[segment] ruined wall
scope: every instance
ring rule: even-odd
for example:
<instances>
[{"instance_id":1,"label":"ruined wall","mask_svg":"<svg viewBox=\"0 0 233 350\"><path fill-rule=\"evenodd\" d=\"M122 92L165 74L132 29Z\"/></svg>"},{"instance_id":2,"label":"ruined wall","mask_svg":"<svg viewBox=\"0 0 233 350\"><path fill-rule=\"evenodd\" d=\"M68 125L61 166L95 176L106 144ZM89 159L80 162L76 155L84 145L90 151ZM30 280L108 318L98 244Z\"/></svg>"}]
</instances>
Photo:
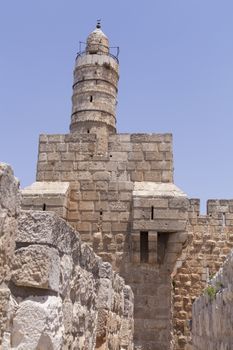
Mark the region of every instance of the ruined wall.
<instances>
[{"instance_id":1,"label":"ruined wall","mask_svg":"<svg viewBox=\"0 0 233 350\"><path fill-rule=\"evenodd\" d=\"M133 297L130 287L126 286L123 279L112 271L111 265L102 261L87 244L82 243L76 231L53 213L34 211L21 212L19 220L19 226L16 239L16 248L13 261L10 288L12 295L12 308L9 317L10 321L3 339L3 349L85 349L89 350L98 349L115 349L119 348L132 349L133 321Z\"/></svg>"},{"instance_id":2,"label":"ruined wall","mask_svg":"<svg viewBox=\"0 0 233 350\"><path fill-rule=\"evenodd\" d=\"M192 318L192 305L194 300L200 295L206 287L208 281L211 276L216 273L225 260L227 255L233 247L233 200L209 200L207 204L207 215L200 215L199 204L199 200L191 199L190 202L188 228L187 226L188 240L181 256L178 260L172 275L173 293L173 320L175 349L180 350L185 349L186 344L190 342L191 335L190 330L190 322Z\"/></svg>"},{"instance_id":3,"label":"ruined wall","mask_svg":"<svg viewBox=\"0 0 233 350\"><path fill-rule=\"evenodd\" d=\"M44 211L22 211L19 216L19 199L18 182L13 176L11 168L1 163L0 168L0 202L1 246L0 257L1 261L0 308L0 346L2 350L17 349L37 350L56 349L84 349L88 350L99 349L133 349L133 295L131 289L117 273L113 271L110 264L101 260L87 244L81 242L79 235L73 228L55 214Z\"/></svg>"},{"instance_id":4,"label":"ruined wall","mask_svg":"<svg viewBox=\"0 0 233 350\"><path fill-rule=\"evenodd\" d=\"M9 165L0 162L0 322L0 348L1 346L3 333L8 328L8 314L10 306L10 291L8 287L11 276L12 261L15 245L15 236L17 225L17 219L19 212L20 198L18 189L19 185L18 180L14 177L13 172Z\"/></svg>"},{"instance_id":5,"label":"ruined wall","mask_svg":"<svg viewBox=\"0 0 233 350\"><path fill-rule=\"evenodd\" d=\"M196 300L193 305L192 318L192 328L193 350L204 350L208 349L215 350L227 350L233 348L233 321L232 317L233 301L233 253L231 252L223 266L210 282L203 295Z\"/></svg>"}]
</instances>

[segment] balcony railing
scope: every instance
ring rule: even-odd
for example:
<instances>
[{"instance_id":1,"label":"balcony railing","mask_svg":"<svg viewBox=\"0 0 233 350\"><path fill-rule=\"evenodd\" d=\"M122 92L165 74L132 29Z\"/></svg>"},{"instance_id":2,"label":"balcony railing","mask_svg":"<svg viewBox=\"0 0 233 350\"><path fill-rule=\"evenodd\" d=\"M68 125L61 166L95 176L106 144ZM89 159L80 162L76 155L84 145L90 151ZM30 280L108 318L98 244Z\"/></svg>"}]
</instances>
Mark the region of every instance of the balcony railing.
<instances>
[{"instance_id":1,"label":"balcony railing","mask_svg":"<svg viewBox=\"0 0 233 350\"><path fill-rule=\"evenodd\" d=\"M119 51L120 53L119 47L109 47L109 51L108 53L100 52L102 51L98 52L98 51L92 54L104 55L102 54L107 55L111 57L119 63L118 56L119 58ZM88 53L87 52L86 50L83 50L83 45L85 45L86 47L87 44L83 42L79 42L79 50L77 54L76 59L79 57L83 56ZM102 46L104 47L106 46L99 44L97 44L99 48L100 47ZM116 51L115 55L112 51L114 50Z\"/></svg>"}]
</instances>

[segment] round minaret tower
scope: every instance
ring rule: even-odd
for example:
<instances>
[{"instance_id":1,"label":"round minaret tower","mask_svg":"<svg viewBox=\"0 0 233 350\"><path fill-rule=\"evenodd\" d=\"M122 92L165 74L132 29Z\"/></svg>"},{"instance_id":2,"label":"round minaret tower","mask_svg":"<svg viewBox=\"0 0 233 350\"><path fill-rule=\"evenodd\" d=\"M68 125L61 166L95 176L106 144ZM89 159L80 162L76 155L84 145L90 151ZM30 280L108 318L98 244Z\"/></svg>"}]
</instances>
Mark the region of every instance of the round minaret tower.
<instances>
[{"instance_id":1,"label":"round minaret tower","mask_svg":"<svg viewBox=\"0 0 233 350\"><path fill-rule=\"evenodd\" d=\"M102 144L104 139L108 139L108 135L116 132L116 115L117 93L117 86L119 77L118 70L119 66L117 57L110 53L109 43L108 39L101 29L100 22L98 22L95 30L89 35L87 39L85 51L78 54L75 65L74 74L73 94L72 99L72 113L70 129L71 133L75 132L80 133L95 133ZM104 153L104 146L102 152L99 146L99 153Z\"/></svg>"}]
</instances>

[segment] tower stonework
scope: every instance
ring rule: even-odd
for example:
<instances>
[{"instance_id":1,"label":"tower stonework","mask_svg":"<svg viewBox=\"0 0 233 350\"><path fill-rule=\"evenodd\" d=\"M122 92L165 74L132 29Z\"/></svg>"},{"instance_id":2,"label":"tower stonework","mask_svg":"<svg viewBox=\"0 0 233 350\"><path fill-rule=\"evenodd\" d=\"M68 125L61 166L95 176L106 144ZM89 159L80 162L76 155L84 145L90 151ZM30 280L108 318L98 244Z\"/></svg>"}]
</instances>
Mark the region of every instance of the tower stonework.
<instances>
[{"instance_id":1,"label":"tower stonework","mask_svg":"<svg viewBox=\"0 0 233 350\"><path fill-rule=\"evenodd\" d=\"M122 134L116 132L116 113L117 87L119 76L118 59L111 54L108 40L98 24L96 29L88 36L85 51L79 53L75 63L70 134L40 135L36 182L22 191L23 209L55 211L79 232L82 240L88 243L103 260L111 263L114 270L118 272L132 288L134 295L134 341L136 350L184 350L190 334L189 323L193 298L198 295L206 283L207 271L213 272L219 267L230 248L225 239L230 229L233 204L224 200L224 205L216 201L210 202L208 215L204 217L199 216L199 201L190 198L173 183L173 155L171 134ZM226 242L215 252L215 247L219 240ZM209 234L203 239L205 230ZM217 235L221 230L222 236Z\"/></svg>"},{"instance_id":2,"label":"tower stonework","mask_svg":"<svg viewBox=\"0 0 233 350\"><path fill-rule=\"evenodd\" d=\"M107 151L108 135L116 133L116 116L117 92L117 86L119 77L118 70L118 59L109 53L109 44L108 39L97 24L97 28L88 36L85 51L78 54L75 65L72 104L72 113L70 129L71 133L95 134L97 138L97 153L104 155Z\"/></svg>"}]
</instances>

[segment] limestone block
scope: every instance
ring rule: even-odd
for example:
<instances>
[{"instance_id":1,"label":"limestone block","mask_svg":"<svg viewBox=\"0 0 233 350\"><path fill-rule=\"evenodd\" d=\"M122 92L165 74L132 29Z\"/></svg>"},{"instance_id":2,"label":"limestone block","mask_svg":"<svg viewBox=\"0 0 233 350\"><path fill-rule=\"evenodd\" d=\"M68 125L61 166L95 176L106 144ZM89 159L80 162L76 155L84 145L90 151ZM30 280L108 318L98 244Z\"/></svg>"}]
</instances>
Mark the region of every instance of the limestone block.
<instances>
[{"instance_id":1,"label":"limestone block","mask_svg":"<svg viewBox=\"0 0 233 350\"><path fill-rule=\"evenodd\" d=\"M169 133L163 134L147 134L140 133L136 134L131 134L130 137L131 142L139 142L137 143L146 142L171 142L172 140L172 134L167 134Z\"/></svg>"},{"instance_id":2,"label":"limestone block","mask_svg":"<svg viewBox=\"0 0 233 350\"><path fill-rule=\"evenodd\" d=\"M13 172L10 166L4 163L0 163L0 210L2 210L6 209L9 215L12 216L16 216L19 212L20 201L20 197L18 189L19 189L19 184L18 180L14 177Z\"/></svg>"},{"instance_id":3,"label":"limestone block","mask_svg":"<svg viewBox=\"0 0 233 350\"><path fill-rule=\"evenodd\" d=\"M10 303L11 293L9 289L5 286L1 286L0 289L0 321L1 319L0 326L0 345L1 343L2 337L4 340L4 335L6 331L7 330L8 330L10 322Z\"/></svg>"},{"instance_id":4,"label":"limestone block","mask_svg":"<svg viewBox=\"0 0 233 350\"><path fill-rule=\"evenodd\" d=\"M155 209L154 212L154 219L169 219L186 220L187 218L187 211L185 212L182 211L177 209Z\"/></svg>"},{"instance_id":5,"label":"limestone block","mask_svg":"<svg viewBox=\"0 0 233 350\"><path fill-rule=\"evenodd\" d=\"M110 263L106 262L104 262L100 264L99 271L99 277L101 278L105 278L112 279L113 275L112 267Z\"/></svg>"},{"instance_id":6,"label":"limestone block","mask_svg":"<svg viewBox=\"0 0 233 350\"><path fill-rule=\"evenodd\" d=\"M127 142L127 143L130 142L131 134L126 133L124 134L113 134L109 136L109 141L114 143L115 145L118 142L122 143Z\"/></svg>"},{"instance_id":7,"label":"limestone block","mask_svg":"<svg viewBox=\"0 0 233 350\"><path fill-rule=\"evenodd\" d=\"M101 278L100 280L100 284L98 294L98 308L103 308L109 310L111 310L113 298L112 281L107 278Z\"/></svg>"},{"instance_id":8,"label":"limestone block","mask_svg":"<svg viewBox=\"0 0 233 350\"><path fill-rule=\"evenodd\" d=\"M129 346L131 345L132 339L132 322L131 322L127 319L123 319L121 323L120 333L119 336L120 344L124 350L124 348L129 349L130 349Z\"/></svg>"},{"instance_id":9,"label":"limestone block","mask_svg":"<svg viewBox=\"0 0 233 350\"><path fill-rule=\"evenodd\" d=\"M60 260L59 255L56 249L44 246L38 245L30 245L30 246L16 250L13 262L12 280L16 285L21 286L33 287L52 290L58 292L59 290L60 264Z\"/></svg>"},{"instance_id":10,"label":"limestone block","mask_svg":"<svg viewBox=\"0 0 233 350\"><path fill-rule=\"evenodd\" d=\"M11 335L11 345L13 349L17 350L54 349L58 350L63 348L63 342L64 330L63 321L62 302L61 298L53 296L49 296L45 297L33 297L20 303L19 307L13 320Z\"/></svg>"},{"instance_id":11,"label":"limestone block","mask_svg":"<svg viewBox=\"0 0 233 350\"><path fill-rule=\"evenodd\" d=\"M112 151L111 154L112 161L127 161L128 156L127 152L117 152Z\"/></svg>"},{"instance_id":12,"label":"limestone block","mask_svg":"<svg viewBox=\"0 0 233 350\"><path fill-rule=\"evenodd\" d=\"M169 201L169 208L174 209L180 209L184 211L188 210L189 206L189 200L188 198L184 198L177 197L173 198L170 198Z\"/></svg>"},{"instance_id":13,"label":"limestone block","mask_svg":"<svg viewBox=\"0 0 233 350\"><path fill-rule=\"evenodd\" d=\"M51 135L47 135L48 141L49 142L51 143L55 143L64 142L65 135L61 134L49 134Z\"/></svg>"},{"instance_id":14,"label":"limestone block","mask_svg":"<svg viewBox=\"0 0 233 350\"><path fill-rule=\"evenodd\" d=\"M159 171L152 170L154 171L149 172L145 172L143 179L148 182L154 182L161 183L162 181L161 171L157 170ZM139 181L137 180L135 179L135 181Z\"/></svg>"},{"instance_id":15,"label":"limestone block","mask_svg":"<svg viewBox=\"0 0 233 350\"><path fill-rule=\"evenodd\" d=\"M98 347L104 343L106 342L106 331L108 319L109 311L103 308L100 308L98 311L97 329L96 335L97 345Z\"/></svg>"},{"instance_id":16,"label":"limestone block","mask_svg":"<svg viewBox=\"0 0 233 350\"><path fill-rule=\"evenodd\" d=\"M187 198L187 195L182 191L174 184L170 183L156 183L148 181L144 181L146 182L135 182L134 187L133 196L136 197L152 197L150 196L157 197L169 197L174 198L178 197Z\"/></svg>"},{"instance_id":17,"label":"limestone block","mask_svg":"<svg viewBox=\"0 0 233 350\"><path fill-rule=\"evenodd\" d=\"M145 154L145 160L148 161L162 161L164 158L164 156L162 152L154 151L146 151Z\"/></svg>"},{"instance_id":18,"label":"limestone block","mask_svg":"<svg viewBox=\"0 0 233 350\"><path fill-rule=\"evenodd\" d=\"M77 232L62 219L59 218L55 213L38 211L22 211L18 223L18 228L16 240L17 243L27 243L46 244L57 248L60 252L70 254L75 245L79 244L77 237Z\"/></svg>"},{"instance_id":19,"label":"limestone block","mask_svg":"<svg viewBox=\"0 0 233 350\"><path fill-rule=\"evenodd\" d=\"M171 172L173 165L171 161L164 160L162 161L152 161L150 165L151 165L151 169L154 170L170 170Z\"/></svg>"},{"instance_id":20,"label":"limestone block","mask_svg":"<svg viewBox=\"0 0 233 350\"><path fill-rule=\"evenodd\" d=\"M65 143L57 143L56 146L56 151L59 152L67 152L68 147L66 146L69 146Z\"/></svg>"},{"instance_id":21,"label":"limestone block","mask_svg":"<svg viewBox=\"0 0 233 350\"><path fill-rule=\"evenodd\" d=\"M47 143L48 141L48 136L45 134L40 134L39 137L39 142L42 143Z\"/></svg>"},{"instance_id":22,"label":"limestone block","mask_svg":"<svg viewBox=\"0 0 233 350\"><path fill-rule=\"evenodd\" d=\"M129 286L125 286L123 290L124 296L124 316L128 318L132 318L133 316L133 312L134 298L132 290Z\"/></svg>"},{"instance_id":23,"label":"limestone block","mask_svg":"<svg viewBox=\"0 0 233 350\"><path fill-rule=\"evenodd\" d=\"M164 152L172 152L172 146L170 142L160 142L162 143L158 143L160 144L158 145L159 151Z\"/></svg>"},{"instance_id":24,"label":"limestone block","mask_svg":"<svg viewBox=\"0 0 233 350\"><path fill-rule=\"evenodd\" d=\"M40 143L39 146L39 152L54 152L56 149L56 144L54 143Z\"/></svg>"},{"instance_id":25,"label":"limestone block","mask_svg":"<svg viewBox=\"0 0 233 350\"><path fill-rule=\"evenodd\" d=\"M142 161L144 159L144 155L143 152L129 152L128 156L128 160L137 161Z\"/></svg>"},{"instance_id":26,"label":"limestone block","mask_svg":"<svg viewBox=\"0 0 233 350\"><path fill-rule=\"evenodd\" d=\"M115 202L110 202L109 205L111 211L129 211L130 207L130 203L126 202L121 202L117 201Z\"/></svg>"},{"instance_id":27,"label":"limestone block","mask_svg":"<svg viewBox=\"0 0 233 350\"><path fill-rule=\"evenodd\" d=\"M91 272L95 275L98 275L99 273L99 267L101 260L93 251L87 244L83 243L81 246L80 259L80 265L81 267L89 272Z\"/></svg>"},{"instance_id":28,"label":"limestone block","mask_svg":"<svg viewBox=\"0 0 233 350\"><path fill-rule=\"evenodd\" d=\"M120 182L118 183L119 187L119 191L132 191L134 186L133 182L127 181L122 181L124 182Z\"/></svg>"},{"instance_id":29,"label":"limestone block","mask_svg":"<svg viewBox=\"0 0 233 350\"><path fill-rule=\"evenodd\" d=\"M133 224L133 230L139 231L143 231L143 230L147 231L151 231L153 230L161 232L169 232L184 231L188 222L185 220L174 220L176 219L171 220L159 219L160 220L148 221L134 221Z\"/></svg>"},{"instance_id":30,"label":"limestone block","mask_svg":"<svg viewBox=\"0 0 233 350\"><path fill-rule=\"evenodd\" d=\"M7 211L6 209L2 210L0 208L0 283L4 282L2 281L8 282L10 279L10 272L12 261L12 257L14 252L15 244L15 234L17 227L17 223L15 218L11 216L7 215ZM10 209L14 210L13 208Z\"/></svg>"},{"instance_id":31,"label":"limestone block","mask_svg":"<svg viewBox=\"0 0 233 350\"><path fill-rule=\"evenodd\" d=\"M96 171L93 175L93 180L96 181L109 181L111 177L111 173L108 171Z\"/></svg>"},{"instance_id":32,"label":"limestone block","mask_svg":"<svg viewBox=\"0 0 233 350\"><path fill-rule=\"evenodd\" d=\"M64 296L68 294L73 268L73 262L72 257L66 254L64 254L60 259L60 282L59 291L62 296Z\"/></svg>"},{"instance_id":33,"label":"limestone block","mask_svg":"<svg viewBox=\"0 0 233 350\"><path fill-rule=\"evenodd\" d=\"M90 310L96 310L97 298L97 281L91 273L84 270L79 266L76 266L74 270L72 278L70 284L70 296L73 303L76 303ZM78 322L77 317L81 317L77 314L75 323L76 322ZM78 307L77 304L76 307Z\"/></svg>"},{"instance_id":34,"label":"limestone block","mask_svg":"<svg viewBox=\"0 0 233 350\"><path fill-rule=\"evenodd\" d=\"M19 188L19 181L14 177L13 172L10 166L0 162L0 345L2 341L3 332L8 328L10 321L10 291L7 286L11 276L12 261L15 245L15 234L17 227L17 219L19 212L20 201ZM7 337L5 333L5 343Z\"/></svg>"},{"instance_id":35,"label":"limestone block","mask_svg":"<svg viewBox=\"0 0 233 350\"><path fill-rule=\"evenodd\" d=\"M72 342L72 349L83 350L81 349L86 349L90 350L95 348L94 344L95 344L96 331L97 321L97 314L96 310L89 309L84 305L80 305L80 303L75 302L73 308L73 324L72 333L74 338ZM78 328L78 333L77 331Z\"/></svg>"},{"instance_id":36,"label":"limestone block","mask_svg":"<svg viewBox=\"0 0 233 350\"><path fill-rule=\"evenodd\" d=\"M94 209L94 205L93 201L81 201L79 205L80 210L85 210L83 211L87 210L88 212L88 210L93 211Z\"/></svg>"}]
</instances>

